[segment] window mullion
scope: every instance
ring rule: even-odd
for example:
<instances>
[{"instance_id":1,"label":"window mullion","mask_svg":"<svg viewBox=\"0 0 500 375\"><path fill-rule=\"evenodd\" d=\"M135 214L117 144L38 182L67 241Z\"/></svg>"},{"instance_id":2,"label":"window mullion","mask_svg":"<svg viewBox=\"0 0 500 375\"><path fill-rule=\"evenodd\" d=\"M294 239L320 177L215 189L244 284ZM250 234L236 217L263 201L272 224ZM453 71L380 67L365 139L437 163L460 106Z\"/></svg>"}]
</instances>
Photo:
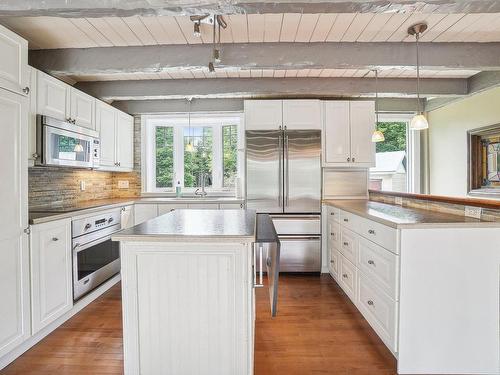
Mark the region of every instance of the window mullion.
<instances>
[{"instance_id":1,"label":"window mullion","mask_svg":"<svg viewBox=\"0 0 500 375\"><path fill-rule=\"evenodd\" d=\"M174 188L177 184L177 181L180 181L181 186L184 187L184 143L183 134L184 130L183 126L175 126L174 129L174 184Z\"/></svg>"},{"instance_id":2,"label":"window mullion","mask_svg":"<svg viewBox=\"0 0 500 375\"><path fill-rule=\"evenodd\" d=\"M212 146L213 158L212 158L213 184L213 188L221 191L222 187L223 153L222 149L223 147L222 132L222 126L212 126L212 133L213 137Z\"/></svg>"}]
</instances>

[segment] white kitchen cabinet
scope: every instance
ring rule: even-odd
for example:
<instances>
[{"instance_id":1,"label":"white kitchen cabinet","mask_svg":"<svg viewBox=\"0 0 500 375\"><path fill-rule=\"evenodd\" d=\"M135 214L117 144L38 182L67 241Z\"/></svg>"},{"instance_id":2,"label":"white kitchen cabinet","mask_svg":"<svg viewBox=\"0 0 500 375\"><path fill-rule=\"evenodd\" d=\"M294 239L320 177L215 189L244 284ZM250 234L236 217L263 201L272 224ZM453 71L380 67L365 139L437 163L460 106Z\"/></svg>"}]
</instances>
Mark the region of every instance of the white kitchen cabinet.
<instances>
[{"instance_id":1,"label":"white kitchen cabinet","mask_svg":"<svg viewBox=\"0 0 500 375\"><path fill-rule=\"evenodd\" d=\"M322 129L321 112L321 102L318 100L247 100L245 103L245 126L246 130L278 130L283 127L285 127L290 130L311 129Z\"/></svg>"},{"instance_id":2,"label":"white kitchen cabinet","mask_svg":"<svg viewBox=\"0 0 500 375\"><path fill-rule=\"evenodd\" d=\"M42 115L53 117L64 121L73 122L77 125L95 130L95 105L96 99L45 73L37 70L37 104L36 113Z\"/></svg>"},{"instance_id":3,"label":"white kitchen cabinet","mask_svg":"<svg viewBox=\"0 0 500 375\"><path fill-rule=\"evenodd\" d=\"M134 206L134 224L137 225L149 220L158 216L158 213L157 204L147 203L139 204L141 203L136 203Z\"/></svg>"},{"instance_id":4,"label":"white kitchen cabinet","mask_svg":"<svg viewBox=\"0 0 500 375\"><path fill-rule=\"evenodd\" d=\"M324 101L323 142L323 166L328 167L340 166L341 167L370 167L375 165L375 146L371 139L375 126L375 117L374 102L370 101Z\"/></svg>"},{"instance_id":5,"label":"white kitchen cabinet","mask_svg":"<svg viewBox=\"0 0 500 375\"><path fill-rule=\"evenodd\" d=\"M23 95L27 95L29 92L28 61L28 42L24 39L6 28L0 25L0 87L9 91Z\"/></svg>"},{"instance_id":6,"label":"white kitchen cabinet","mask_svg":"<svg viewBox=\"0 0 500 375\"><path fill-rule=\"evenodd\" d=\"M167 204L158 204L158 216L168 213L176 209L186 209L188 208L188 204L176 203L169 203Z\"/></svg>"},{"instance_id":7,"label":"white kitchen cabinet","mask_svg":"<svg viewBox=\"0 0 500 375\"><path fill-rule=\"evenodd\" d=\"M67 113L67 103L69 99L69 92L70 86L63 82L41 71L36 71L37 80L36 95L37 106L36 111L37 114L49 116L60 120L65 121L69 119L69 113Z\"/></svg>"},{"instance_id":8,"label":"white kitchen cabinet","mask_svg":"<svg viewBox=\"0 0 500 375\"><path fill-rule=\"evenodd\" d=\"M289 130L314 129L321 130L322 126L321 119L321 104L320 100L283 100L283 125Z\"/></svg>"},{"instance_id":9,"label":"white kitchen cabinet","mask_svg":"<svg viewBox=\"0 0 500 375\"><path fill-rule=\"evenodd\" d=\"M214 203L190 203L188 206L188 208L193 209L219 209L219 208L218 204Z\"/></svg>"},{"instance_id":10,"label":"white kitchen cabinet","mask_svg":"<svg viewBox=\"0 0 500 375\"><path fill-rule=\"evenodd\" d=\"M282 124L282 100L248 100L244 102L245 120L245 130L278 130Z\"/></svg>"},{"instance_id":11,"label":"white kitchen cabinet","mask_svg":"<svg viewBox=\"0 0 500 375\"><path fill-rule=\"evenodd\" d=\"M77 125L95 130L95 105L96 99L91 96L80 91L70 86L70 102L69 100L70 107L69 112L69 116Z\"/></svg>"},{"instance_id":12,"label":"white kitchen cabinet","mask_svg":"<svg viewBox=\"0 0 500 375\"><path fill-rule=\"evenodd\" d=\"M72 308L73 304L72 265L71 230L71 218L31 226L30 245L31 269L31 292L32 330L34 334L54 321Z\"/></svg>"},{"instance_id":13,"label":"white kitchen cabinet","mask_svg":"<svg viewBox=\"0 0 500 375\"><path fill-rule=\"evenodd\" d=\"M244 209L244 204L242 203L221 203L220 205L219 203L219 208L222 209Z\"/></svg>"},{"instance_id":14,"label":"white kitchen cabinet","mask_svg":"<svg viewBox=\"0 0 500 375\"><path fill-rule=\"evenodd\" d=\"M105 103L98 101L96 105L96 129L100 134L101 150L100 169L112 171L130 171L133 169L134 155L134 140L133 117L120 111Z\"/></svg>"},{"instance_id":15,"label":"white kitchen cabinet","mask_svg":"<svg viewBox=\"0 0 500 375\"><path fill-rule=\"evenodd\" d=\"M376 120L375 115L375 105L373 101L350 101L350 139L351 161L356 164L367 164L371 166L375 166L375 143L371 141L372 136L375 129L375 124Z\"/></svg>"},{"instance_id":16,"label":"white kitchen cabinet","mask_svg":"<svg viewBox=\"0 0 500 375\"><path fill-rule=\"evenodd\" d=\"M131 227L135 225L134 220L134 208L133 204L128 206L122 207L121 212L121 229L126 229Z\"/></svg>"},{"instance_id":17,"label":"white kitchen cabinet","mask_svg":"<svg viewBox=\"0 0 500 375\"><path fill-rule=\"evenodd\" d=\"M118 170L131 171L134 165L134 121L132 116L117 110L116 121L116 140L115 144L116 152L116 161Z\"/></svg>"},{"instance_id":18,"label":"white kitchen cabinet","mask_svg":"<svg viewBox=\"0 0 500 375\"><path fill-rule=\"evenodd\" d=\"M0 357L19 345L30 336L30 307L29 262L28 236L23 232L28 226L28 205L27 200L28 194L27 175L28 170L27 163L28 97L0 88L0 127L2 136L0 138L0 169L4 182L0 184L0 202L3 212L0 216L0 346Z\"/></svg>"}]
</instances>

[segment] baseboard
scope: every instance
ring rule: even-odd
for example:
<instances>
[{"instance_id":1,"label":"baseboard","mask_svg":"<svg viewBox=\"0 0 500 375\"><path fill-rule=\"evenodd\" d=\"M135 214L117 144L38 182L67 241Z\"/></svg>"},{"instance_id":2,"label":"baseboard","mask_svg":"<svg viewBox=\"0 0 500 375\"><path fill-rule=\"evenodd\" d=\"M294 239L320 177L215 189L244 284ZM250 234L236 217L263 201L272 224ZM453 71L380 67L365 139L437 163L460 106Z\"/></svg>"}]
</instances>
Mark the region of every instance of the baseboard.
<instances>
[{"instance_id":1,"label":"baseboard","mask_svg":"<svg viewBox=\"0 0 500 375\"><path fill-rule=\"evenodd\" d=\"M83 297L74 304L73 308L55 321L45 327L8 353L0 358L0 371L25 352L35 345L76 314L116 284L121 280L120 274L117 274L90 293Z\"/></svg>"}]
</instances>

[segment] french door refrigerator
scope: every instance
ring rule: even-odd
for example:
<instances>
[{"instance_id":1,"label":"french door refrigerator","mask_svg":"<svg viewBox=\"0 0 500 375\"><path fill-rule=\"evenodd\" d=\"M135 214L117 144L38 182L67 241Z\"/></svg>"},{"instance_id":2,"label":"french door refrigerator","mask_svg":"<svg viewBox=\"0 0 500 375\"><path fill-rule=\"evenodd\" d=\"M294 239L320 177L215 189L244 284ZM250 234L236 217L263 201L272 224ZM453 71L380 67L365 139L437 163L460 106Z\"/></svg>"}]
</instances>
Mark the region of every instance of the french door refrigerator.
<instances>
[{"instance_id":1,"label":"french door refrigerator","mask_svg":"<svg viewBox=\"0 0 500 375\"><path fill-rule=\"evenodd\" d=\"M321 264L321 227L320 223L321 201L321 130L287 130L283 128L279 130L246 130L246 155L247 207L261 213L270 213L281 243L280 272L320 272Z\"/></svg>"}]
</instances>

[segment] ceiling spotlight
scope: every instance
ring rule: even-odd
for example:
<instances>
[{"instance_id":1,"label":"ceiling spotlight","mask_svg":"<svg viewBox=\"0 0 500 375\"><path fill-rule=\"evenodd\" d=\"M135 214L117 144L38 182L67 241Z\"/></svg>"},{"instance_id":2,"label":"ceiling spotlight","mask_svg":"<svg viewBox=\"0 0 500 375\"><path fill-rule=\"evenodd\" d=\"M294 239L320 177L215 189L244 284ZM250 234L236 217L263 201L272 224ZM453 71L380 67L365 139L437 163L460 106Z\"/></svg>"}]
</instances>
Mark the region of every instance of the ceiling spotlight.
<instances>
[{"instance_id":1,"label":"ceiling spotlight","mask_svg":"<svg viewBox=\"0 0 500 375\"><path fill-rule=\"evenodd\" d=\"M221 57L220 50L218 49L214 49L213 52L213 59L215 63L220 63L221 61Z\"/></svg>"},{"instance_id":2,"label":"ceiling spotlight","mask_svg":"<svg viewBox=\"0 0 500 375\"><path fill-rule=\"evenodd\" d=\"M196 36L198 39L201 35L200 27L200 23L201 22L197 21L195 22L194 23L194 30L193 34L195 38Z\"/></svg>"},{"instance_id":3,"label":"ceiling spotlight","mask_svg":"<svg viewBox=\"0 0 500 375\"><path fill-rule=\"evenodd\" d=\"M215 71L214 65L213 62L209 62L208 66L209 70L210 73L214 73Z\"/></svg>"}]
</instances>

